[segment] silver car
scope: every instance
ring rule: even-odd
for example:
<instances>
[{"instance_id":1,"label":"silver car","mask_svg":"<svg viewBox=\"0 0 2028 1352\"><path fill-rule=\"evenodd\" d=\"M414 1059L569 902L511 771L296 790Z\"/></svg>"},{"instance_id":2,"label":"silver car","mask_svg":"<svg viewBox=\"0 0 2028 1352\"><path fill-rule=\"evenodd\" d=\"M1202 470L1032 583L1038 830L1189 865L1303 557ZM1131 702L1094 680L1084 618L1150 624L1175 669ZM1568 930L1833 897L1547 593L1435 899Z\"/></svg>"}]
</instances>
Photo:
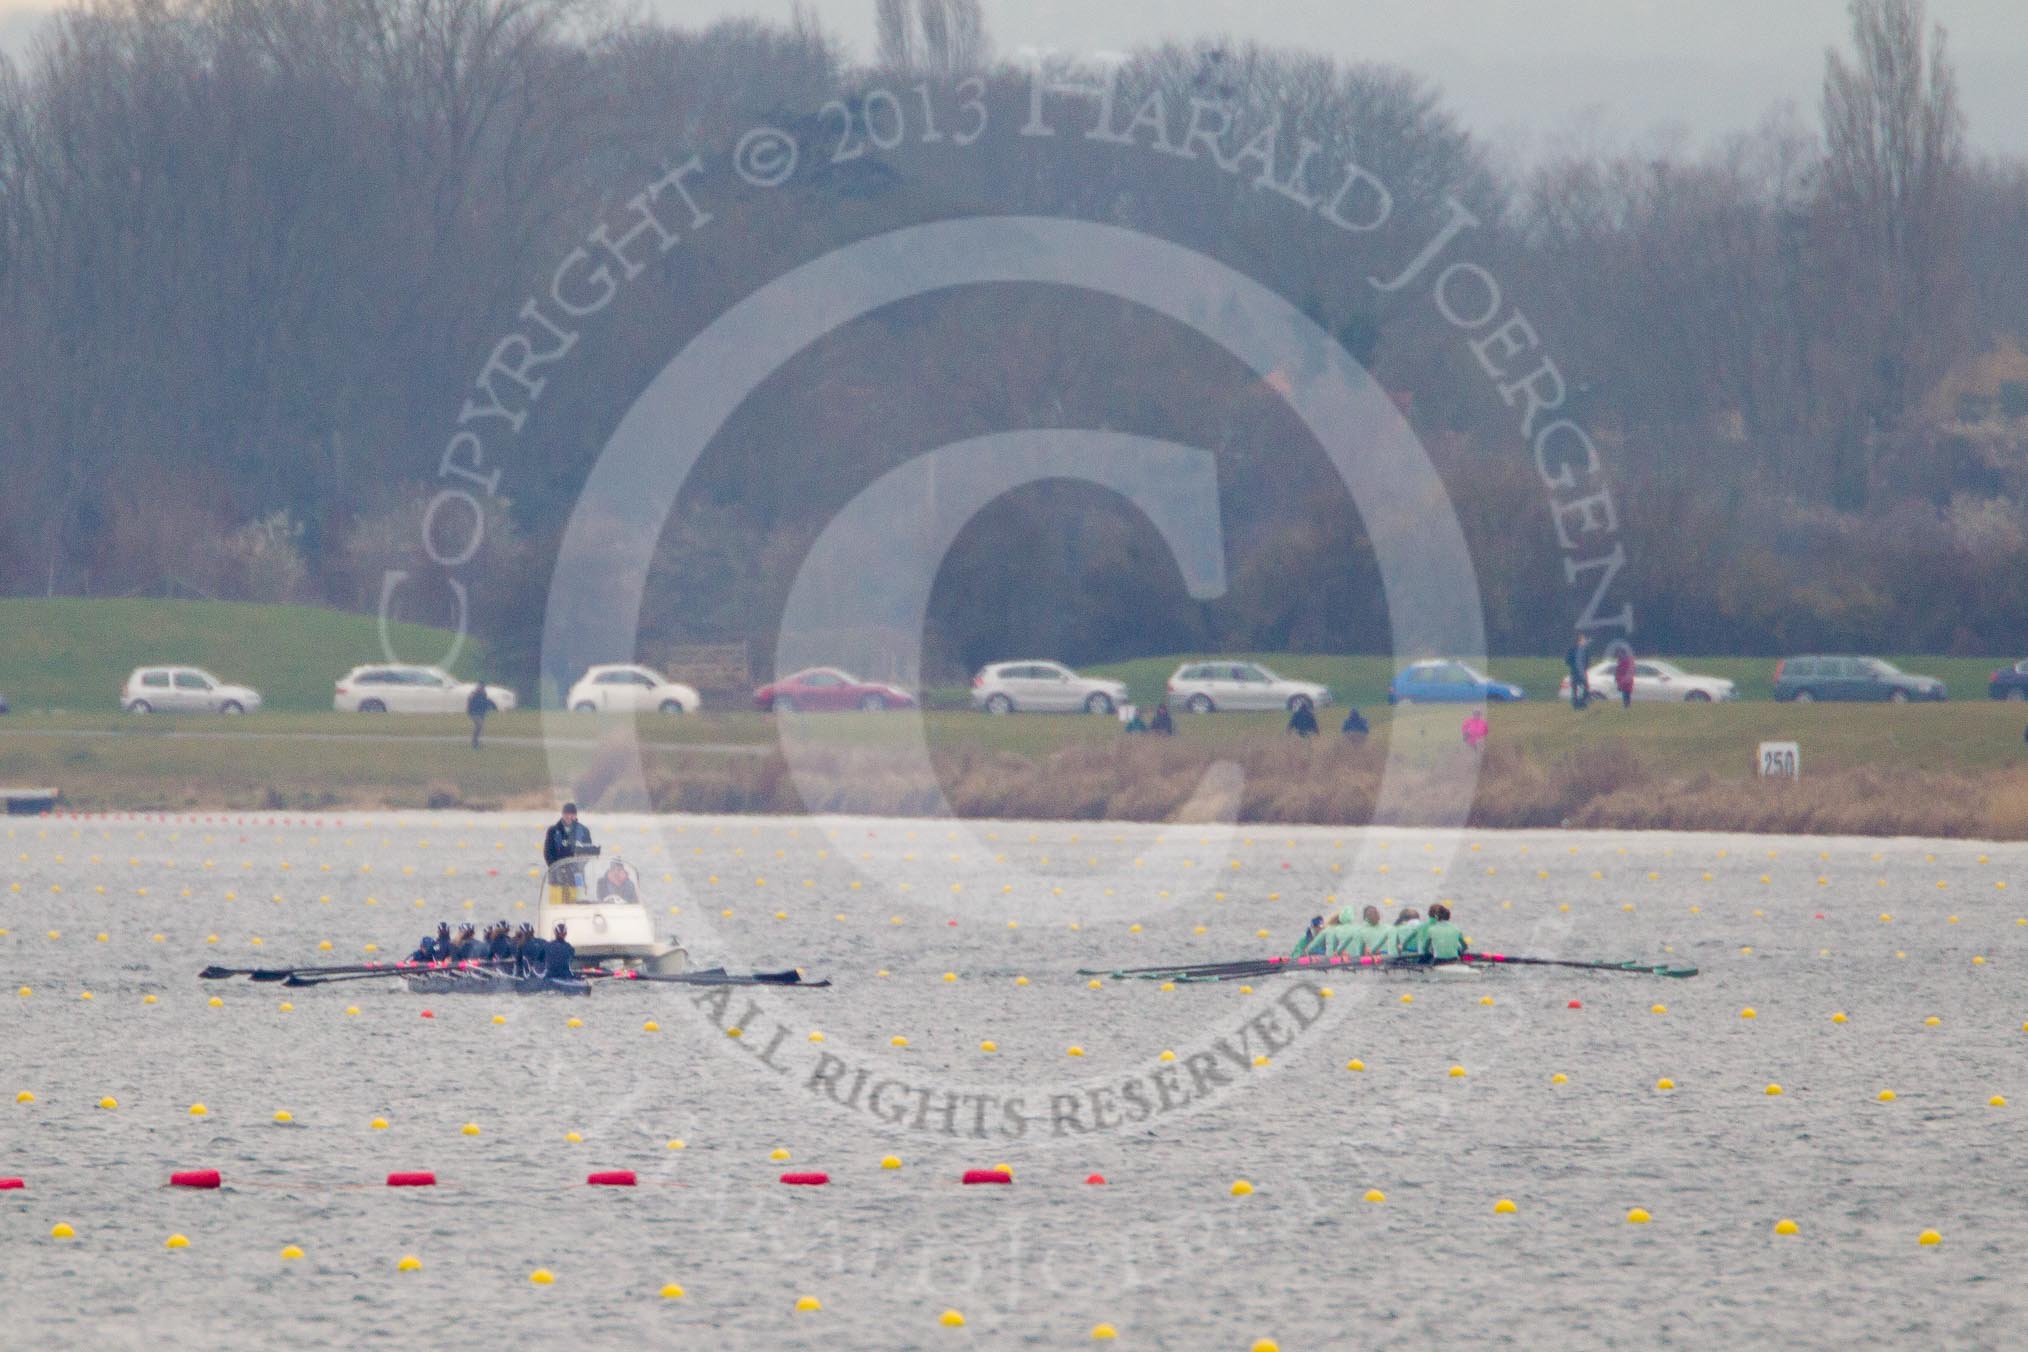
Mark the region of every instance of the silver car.
<instances>
[{"instance_id":1,"label":"silver car","mask_svg":"<svg viewBox=\"0 0 2028 1352\"><path fill-rule=\"evenodd\" d=\"M1057 662L1029 660L997 663L983 667L973 680L972 703L989 713L1036 712L1081 712L1111 715L1127 698L1127 686L1118 680L1084 677Z\"/></svg>"},{"instance_id":2,"label":"silver car","mask_svg":"<svg viewBox=\"0 0 2028 1352\"><path fill-rule=\"evenodd\" d=\"M1194 713L1225 711L1294 710L1304 705L1314 709L1332 704L1330 690L1322 684L1285 678L1256 662L1221 660L1184 663L1167 682L1168 698Z\"/></svg>"},{"instance_id":3,"label":"silver car","mask_svg":"<svg viewBox=\"0 0 2028 1352\"><path fill-rule=\"evenodd\" d=\"M234 715L259 709L263 700L259 692L249 687L227 683L199 668L180 666L139 667L130 674L121 692L121 707L128 713L144 714L154 712L198 712Z\"/></svg>"}]
</instances>

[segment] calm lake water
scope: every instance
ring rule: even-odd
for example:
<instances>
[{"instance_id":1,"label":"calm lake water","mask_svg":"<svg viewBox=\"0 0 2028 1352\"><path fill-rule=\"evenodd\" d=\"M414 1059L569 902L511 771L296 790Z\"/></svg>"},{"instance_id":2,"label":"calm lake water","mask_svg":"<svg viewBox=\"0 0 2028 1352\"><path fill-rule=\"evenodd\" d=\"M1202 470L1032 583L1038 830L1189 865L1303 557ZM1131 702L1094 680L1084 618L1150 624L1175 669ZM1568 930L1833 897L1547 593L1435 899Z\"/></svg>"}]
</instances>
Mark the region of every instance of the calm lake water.
<instances>
[{"instance_id":1,"label":"calm lake water","mask_svg":"<svg viewBox=\"0 0 2028 1352\"><path fill-rule=\"evenodd\" d=\"M0 1281L8 1347L516 1346L560 1339L591 1348L1081 1346L1106 1322L1123 1348L1372 1347L2002 1346L2019 1340L2027 1196L2028 848L1953 842L1691 836L895 822L592 818L601 841L639 866L661 924L705 964L805 968L827 991L602 988L590 999L409 995L382 979L307 989L195 978L201 967L350 961L370 942L397 957L440 918L533 919L537 817L414 815L5 822L0 881L6 995L0 1005L0 1171L29 1185L0 1195ZM1451 903L1481 950L1695 964L1694 980L1539 968L1455 979L1358 973L1178 987L1078 976L1076 970L1281 952L1325 902ZM219 1192L166 1188L174 1169L221 1169ZM962 1171L1006 1163L1013 1186L963 1186ZM388 1190L387 1172L433 1169L436 1189ZM635 1169L636 1189L585 1187L599 1169ZM787 1169L827 1171L830 1187L783 1187Z\"/></svg>"}]
</instances>

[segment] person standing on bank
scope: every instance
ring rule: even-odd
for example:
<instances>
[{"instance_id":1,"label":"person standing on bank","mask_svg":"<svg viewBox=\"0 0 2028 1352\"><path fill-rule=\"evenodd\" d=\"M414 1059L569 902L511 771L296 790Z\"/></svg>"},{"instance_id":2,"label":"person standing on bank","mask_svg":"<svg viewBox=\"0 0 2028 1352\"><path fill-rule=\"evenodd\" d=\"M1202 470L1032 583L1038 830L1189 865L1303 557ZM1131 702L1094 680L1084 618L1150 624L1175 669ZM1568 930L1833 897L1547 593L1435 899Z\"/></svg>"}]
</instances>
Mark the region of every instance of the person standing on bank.
<instances>
[{"instance_id":1,"label":"person standing on bank","mask_svg":"<svg viewBox=\"0 0 2028 1352\"><path fill-rule=\"evenodd\" d=\"M1619 648L1614 670L1614 681L1622 701L1623 709L1630 708L1634 686L1635 668L1635 658L1630 646L1622 644Z\"/></svg>"},{"instance_id":2,"label":"person standing on bank","mask_svg":"<svg viewBox=\"0 0 2028 1352\"><path fill-rule=\"evenodd\" d=\"M473 724L471 747L476 750L480 747L485 719L496 707L490 699L483 676L475 685L467 701L467 713Z\"/></svg>"},{"instance_id":3,"label":"person standing on bank","mask_svg":"<svg viewBox=\"0 0 2028 1352\"><path fill-rule=\"evenodd\" d=\"M1566 655L1566 661L1571 687L1572 708L1581 712L1587 705L1589 698L1589 640L1582 631L1578 631Z\"/></svg>"}]
</instances>

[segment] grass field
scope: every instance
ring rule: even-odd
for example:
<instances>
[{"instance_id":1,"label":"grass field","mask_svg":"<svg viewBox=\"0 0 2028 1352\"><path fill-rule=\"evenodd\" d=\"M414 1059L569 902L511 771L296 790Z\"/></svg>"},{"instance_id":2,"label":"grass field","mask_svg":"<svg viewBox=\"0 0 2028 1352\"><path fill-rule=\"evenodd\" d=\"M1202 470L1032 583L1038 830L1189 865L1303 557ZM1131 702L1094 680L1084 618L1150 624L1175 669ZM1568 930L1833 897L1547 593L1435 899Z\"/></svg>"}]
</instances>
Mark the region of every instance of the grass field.
<instances>
[{"instance_id":1,"label":"grass field","mask_svg":"<svg viewBox=\"0 0 2028 1352\"><path fill-rule=\"evenodd\" d=\"M552 758L536 712L496 715L488 724L489 745L474 753L463 718L390 718L327 713L242 718L18 715L0 724L0 784L61 786L72 808L533 805L590 788L585 771L600 759L613 726L588 716L560 716ZM1600 791L1621 792L1630 773L1659 793L1666 786L1751 787L1761 740L1797 740L1811 791L1859 774L1869 778L1847 796L1878 799L1882 820L1903 821L1908 800L1937 793L1922 777L1949 777L1973 794L2013 793L2028 764L2021 707L1980 700L1940 705L1643 705L1576 712L1551 702L1493 708L1492 741L1480 795L1491 817L1528 813L1530 794L1565 801L1604 754L1627 762ZM1303 748L1285 735L1279 714L1182 716L1176 739L1128 738L1111 718L931 713L925 723L947 792L1040 815L1076 816L1116 810L1124 795L1153 806L1180 800L1210 762L1225 759L1308 791L1347 776L1370 788L1386 751L1406 737L1415 766L1459 755L1458 708L1371 709L1374 737L1356 756L1332 733ZM768 715L737 713L641 719L649 797L658 806L797 811L777 748L778 724ZM840 765L837 809L880 780L899 783L915 721L907 716L815 715L804 721ZM1362 800L1355 793L1334 805L1261 807L1333 820ZM995 785L1026 784L1011 800ZM1066 805L1051 812L1052 783Z\"/></svg>"},{"instance_id":2,"label":"grass field","mask_svg":"<svg viewBox=\"0 0 2028 1352\"><path fill-rule=\"evenodd\" d=\"M183 600L57 598L53 599L0 599L0 690L17 710L112 711L127 673L139 665L169 663L202 666L221 679L259 689L269 710L329 710L334 680L355 665L384 659L376 618L319 608ZM389 627L396 650L409 660L432 663L447 650L452 635L442 630L398 624ZM458 664L464 675L475 671L482 654L476 642L468 639Z\"/></svg>"}]
</instances>

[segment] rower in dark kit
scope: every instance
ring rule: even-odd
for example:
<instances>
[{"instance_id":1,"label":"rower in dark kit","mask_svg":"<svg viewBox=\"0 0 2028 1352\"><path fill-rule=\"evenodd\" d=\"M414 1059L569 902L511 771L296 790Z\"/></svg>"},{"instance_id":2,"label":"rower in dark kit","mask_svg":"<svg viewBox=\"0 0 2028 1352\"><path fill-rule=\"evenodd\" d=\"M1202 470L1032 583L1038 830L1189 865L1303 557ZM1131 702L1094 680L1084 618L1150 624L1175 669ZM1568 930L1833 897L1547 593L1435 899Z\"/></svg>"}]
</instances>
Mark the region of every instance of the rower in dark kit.
<instances>
[{"instance_id":1,"label":"rower in dark kit","mask_svg":"<svg viewBox=\"0 0 2028 1352\"><path fill-rule=\"evenodd\" d=\"M567 979L574 975L573 965L575 953L574 946L567 941L567 926L561 923L555 926L553 938L546 942L541 974L550 979Z\"/></svg>"}]
</instances>

